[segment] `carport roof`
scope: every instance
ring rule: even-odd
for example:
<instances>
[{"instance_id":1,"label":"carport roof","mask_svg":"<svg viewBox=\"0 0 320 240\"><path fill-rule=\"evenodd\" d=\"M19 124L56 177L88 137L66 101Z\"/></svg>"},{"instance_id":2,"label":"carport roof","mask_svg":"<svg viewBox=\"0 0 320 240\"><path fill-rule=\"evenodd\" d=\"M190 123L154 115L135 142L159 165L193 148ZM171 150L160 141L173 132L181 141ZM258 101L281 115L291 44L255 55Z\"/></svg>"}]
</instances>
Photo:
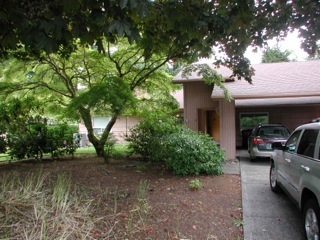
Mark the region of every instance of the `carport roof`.
<instances>
[{"instance_id":1,"label":"carport roof","mask_svg":"<svg viewBox=\"0 0 320 240\"><path fill-rule=\"evenodd\" d=\"M289 98L278 98L258 99L241 99L235 100L235 106L240 108L243 107L259 107L278 106L299 105L316 105L320 104L320 97L293 97Z\"/></svg>"}]
</instances>

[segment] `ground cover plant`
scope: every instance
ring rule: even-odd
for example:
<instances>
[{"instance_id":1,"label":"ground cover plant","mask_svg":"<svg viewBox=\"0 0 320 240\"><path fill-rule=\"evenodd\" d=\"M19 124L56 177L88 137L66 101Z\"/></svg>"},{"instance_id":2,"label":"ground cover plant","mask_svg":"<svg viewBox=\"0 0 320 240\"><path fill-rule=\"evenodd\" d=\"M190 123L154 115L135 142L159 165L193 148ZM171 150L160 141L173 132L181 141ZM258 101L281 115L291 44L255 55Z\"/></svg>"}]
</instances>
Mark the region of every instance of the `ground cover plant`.
<instances>
[{"instance_id":1,"label":"ground cover plant","mask_svg":"<svg viewBox=\"0 0 320 240\"><path fill-rule=\"evenodd\" d=\"M112 158L109 165L104 163L104 159L91 154L82 153L69 159L65 157L58 160L46 159L41 162L33 161L28 161L0 164L0 239L152 239L243 239L242 225L236 223L242 222L241 209L241 191L239 175L201 175L196 177L190 176L176 176L162 164L145 162L135 158ZM198 186L200 182L202 187L195 190L190 189L189 185L194 182Z\"/></svg>"}]
</instances>

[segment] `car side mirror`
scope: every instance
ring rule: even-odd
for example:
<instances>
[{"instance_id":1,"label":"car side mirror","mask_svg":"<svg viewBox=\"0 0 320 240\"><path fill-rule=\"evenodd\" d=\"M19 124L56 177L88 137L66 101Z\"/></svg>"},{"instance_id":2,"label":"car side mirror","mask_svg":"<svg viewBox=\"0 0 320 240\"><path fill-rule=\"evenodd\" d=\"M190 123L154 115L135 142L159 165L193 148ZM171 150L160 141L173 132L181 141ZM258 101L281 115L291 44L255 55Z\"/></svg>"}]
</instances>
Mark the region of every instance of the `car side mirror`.
<instances>
[{"instance_id":1,"label":"car side mirror","mask_svg":"<svg viewBox=\"0 0 320 240\"><path fill-rule=\"evenodd\" d=\"M286 147L284 146L283 145L281 142L275 142L273 143L272 144L272 149L275 150L285 150Z\"/></svg>"}]
</instances>

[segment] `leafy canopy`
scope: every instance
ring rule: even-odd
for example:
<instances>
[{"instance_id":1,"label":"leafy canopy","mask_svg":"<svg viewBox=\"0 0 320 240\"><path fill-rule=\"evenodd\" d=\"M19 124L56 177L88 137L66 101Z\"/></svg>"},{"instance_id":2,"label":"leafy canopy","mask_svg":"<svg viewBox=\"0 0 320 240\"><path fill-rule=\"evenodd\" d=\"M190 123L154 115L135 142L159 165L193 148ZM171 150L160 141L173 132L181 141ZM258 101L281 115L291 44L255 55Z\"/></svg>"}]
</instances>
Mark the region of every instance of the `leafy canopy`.
<instances>
[{"instance_id":1,"label":"leafy canopy","mask_svg":"<svg viewBox=\"0 0 320 240\"><path fill-rule=\"evenodd\" d=\"M61 55L66 57L78 49L73 40L80 39L80 44L91 45L95 44L100 52L106 52L103 41L115 43L119 37L124 37L131 43L139 44L144 51L144 57L148 58L154 53L164 52L174 61L181 59L192 61L199 57L205 57L218 54L211 47L217 47L219 51L226 53L226 57L216 60L233 69L235 76L251 79L250 63L243 55L249 45L261 46L269 39L276 36L284 37L289 30L299 29L300 34L304 39L302 46L310 55L314 54L318 48L317 42L320 38L320 2L316 0L300 0L290 1L284 0L266 1L244 0L153 0L95 0L72 0L68 1L58 0L51 1L43 0L14 0L1 2L0 19L0 52L2 56L10 50L16 50L25 47L30 54L38 54L42 51L48 53L57 52Z\"/></svg>"},{"instance_id":2,"label":"leafy canopy","mask_svg":"<svg viewBox=\"0 0 320 240\"><path fill-rule=\"evenodd\" d=\"M45 111L60 117L71 118L83 121L88 131L89 141L95 146L98 156L104 156L104 147L113 126L119 116L128 114L137 115L149 109L156 110L172 111L177 109L178 105L170 94L173 90L172 77L166 73L164 66L168 59L166 55L154 54L147 59L143 55L143 49L137 44L128 44L127 39L120 39L116 44L105 43L106 54L101 54L94 48L85 47L78 42L77 49L66 58L56 53L43 53L38 57L31 57L27 60L22 61L13 57L3 62L3 68L1 72L0 85L2 98L7 100L13 96L18 95L23 99L28 96L34 96L44 107ZM95 136L93 129L92 118L97 115L104 116L110 116L110 120L101 136Z\"/></svg>"}]
</instances>

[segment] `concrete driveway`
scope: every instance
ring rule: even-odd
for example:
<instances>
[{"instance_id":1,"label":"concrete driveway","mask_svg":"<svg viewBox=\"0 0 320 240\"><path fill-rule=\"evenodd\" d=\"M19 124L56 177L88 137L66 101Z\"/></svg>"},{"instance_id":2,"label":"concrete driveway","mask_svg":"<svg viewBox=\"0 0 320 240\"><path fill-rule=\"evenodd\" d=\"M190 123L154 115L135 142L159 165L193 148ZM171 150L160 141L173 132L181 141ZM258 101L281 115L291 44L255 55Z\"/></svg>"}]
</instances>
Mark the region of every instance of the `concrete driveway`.
<instances>
[{"instance_id":1,"label":"concrete driveway","mask_svg":"<svg viewBox=\"0 0 320 240\"><path fill-rule=\"evenodd\" d=\"M298 209L284 193L276 194L271 191L269 185L269 160L250 162L246 151L240 151L239 153L242 188L243 216L244 226L244 240L300 240L304 239L302 217Z\"/></svg>"}]
</instances>

